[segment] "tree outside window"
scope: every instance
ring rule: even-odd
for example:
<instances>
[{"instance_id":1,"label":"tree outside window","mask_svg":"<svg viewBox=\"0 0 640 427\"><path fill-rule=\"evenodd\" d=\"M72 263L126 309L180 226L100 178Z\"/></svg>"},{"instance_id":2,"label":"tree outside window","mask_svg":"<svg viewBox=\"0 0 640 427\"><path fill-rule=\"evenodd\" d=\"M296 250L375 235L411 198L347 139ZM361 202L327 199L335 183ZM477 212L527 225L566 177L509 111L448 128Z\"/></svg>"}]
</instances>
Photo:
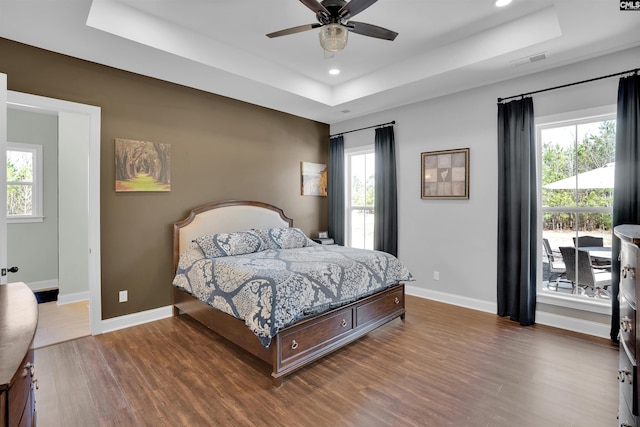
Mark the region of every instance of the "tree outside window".
<instances>
[{"instance_id":1,"label":"tree outside window","mask_svg":"<svg viewBox=\"0 0 640 427\"><path fill-rule=\"evenodd\" d=\"M368 249L373 249L374 241L373 231L374 229L374 205L375 183L375 155L372 149L370 150L347 153L346 157L348 176L347 187L349 192L348 199L348 213L347 224L348 244L352 247Z\"/></svg>"},{"instance_id":2,"label":"tree outside window","mask_svg":"<svg viewBox=\"0 0 640 427\"><path fill-rule=\"evenodd\" d=\"M541 177L542 219L541 223L543 238L547 239L557 259L559 253L558 248L562 246L575 247L574 238L587 235L602 238L604 246L611 246L612 234L613 181L615 166L615 134L616 122L608 117L599 119L582 119L555 125L546 125L539 128L539 135L541 154ZM542 290L557 293L564 290L554 286L557 282L549 270L550 263L547 257L543 257L543 271ZM594 293L579 286L569 286L563 292L584 297L593 297Z\"/></svg>"},{"instance_id":3,"label":"tree outside window","mask_svg":"<svg viewBox=\"0 0 640 427\"><path fill-rule=\"evenodd\" d=\"M7 150L7 211L8 215L31 215L33 210L33 201L32 197L33 181L33 154L29 152Z\"/></svg>"},{"instance_id":4,"label":"tree outside window","mask_svg":"<svg viewBox=\"0 0 640 427\"><path fill-rule=\"evenodd\" d=\"M30 218L42 218L42 212L42 146L31 144L8 143L6 164L7 182L7 216L8 220Z\"/></svg>"},{"instance_id":5,"label":"tree outside window","mask_svg":"<svg viewBox=\"0 0 640 427\"><path fill-rule=\"evenodd\" d=\"M598 122L542 130L542 198L544 207L578 206L583 207L611 207L613 202L613 180L608 188L591 188L589 183L581 184L579 174L610 167L613 172L615 157L615 120ZM544 229L559 230L573 230L577 228L587 231L598 230L603 231L611 229L611 215L593 212L581 215L582 224L575 224L570 214L553 212L544 214ZM546 188L552 184L572 177L576 178L573 188L557 189Z\"/></svg>"}]
</instances>

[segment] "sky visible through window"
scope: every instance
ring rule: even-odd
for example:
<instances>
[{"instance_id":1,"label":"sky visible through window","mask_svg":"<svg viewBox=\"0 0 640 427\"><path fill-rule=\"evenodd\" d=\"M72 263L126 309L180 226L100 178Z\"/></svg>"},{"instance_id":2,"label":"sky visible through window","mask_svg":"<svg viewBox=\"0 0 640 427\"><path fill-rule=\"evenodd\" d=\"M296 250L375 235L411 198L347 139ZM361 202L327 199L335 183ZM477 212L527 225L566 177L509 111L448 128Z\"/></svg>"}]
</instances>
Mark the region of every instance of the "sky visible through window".
<instances>
[{"instance_id":1,"label":"sky visible through window","mask_svg":"<svg viewBox=\"0 0 640 427\"><path fill-rule=\"evenodd\" d=\"M358 248L373 249L373 226L374 214L372 209L374 202L374 191L375 155L372 151L365 153L355 153L349 156L350 170L350 176L348 185L350 186L350 196L349 205L350 211L348 223L349 225L349 240L350 246ZM371 209L362 209L367 207Z\"/></svg>"},{"instance_id":2,"label":"sky visible through window","mask_svg":"<svg viewBox=\"0 0 640 427\"><path fill-rule=\"evenodd\" d=\"M7 153L7 180L9 181L30 182L33 177L33 155L31 152L8 150ZM13 168L9 167L10 164Z\"/></svg>"},{"instance_id":3,"label":"sky visible through window","mask_svg":"<svg viewBox=\"0 0 640 427\"><path fill-rule=\"evenodd\" d=\"M374 176L375 170L375 157L374 153L366 153L368 154L356 155L351 156L351 172L352 206L356 198L363 200L365 199L366 185L370 178ZM358 182L364 185L357 189L353 187L355 182ZM352 194L357 191L363 194ZM370 184L373 184L372 179Z\"/></svg>"},{"instance_id":4,"label":"sky visible through window","mask_svg":"<svg viewBox=\"0 0 640 427\"><path fill-rule=\"evenodd\" d=\"M542 129L541 136L542 144L555 143L559 144L563 148L571 148L575 143L577 134L578 141L582 141L587 134L597 134L599 127L602 123L602 121L596 122L558 127L546 129Z\"/></svg>"}]
</instances>

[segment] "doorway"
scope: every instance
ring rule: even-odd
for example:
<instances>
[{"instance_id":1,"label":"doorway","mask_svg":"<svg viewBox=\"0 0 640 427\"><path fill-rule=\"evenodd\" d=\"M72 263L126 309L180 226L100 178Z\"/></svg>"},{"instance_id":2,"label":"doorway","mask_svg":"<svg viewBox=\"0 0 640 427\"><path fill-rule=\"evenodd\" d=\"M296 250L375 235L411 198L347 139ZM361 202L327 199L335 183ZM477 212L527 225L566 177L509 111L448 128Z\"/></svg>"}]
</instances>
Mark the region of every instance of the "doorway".
<instances>
[{"instance_id":1,"label":"doorway","mask_svg":"<svg viewBox=\"0 0 640 427\"><path fill-rule=\"evenodd\" d=\"M102 330L100 267L100 187L100 108L92 106L16 92L7 91L7 108L57 115L58 119L58 132L60 141L66 141L60 147L58 156L65 161L64 174L58 178L61 186L66 179L80 183L81 188L74 186L74 192L69 192L59 202L59 215L64 215L65 220L59 224L59 248L64 248L64 256L60 256L58 273L60 280L84 282L88 282L89 320L91 335L100 334ZM86 179L78 179L78 175L68 178L74 171Z\"/></svg>"}]
</instances>

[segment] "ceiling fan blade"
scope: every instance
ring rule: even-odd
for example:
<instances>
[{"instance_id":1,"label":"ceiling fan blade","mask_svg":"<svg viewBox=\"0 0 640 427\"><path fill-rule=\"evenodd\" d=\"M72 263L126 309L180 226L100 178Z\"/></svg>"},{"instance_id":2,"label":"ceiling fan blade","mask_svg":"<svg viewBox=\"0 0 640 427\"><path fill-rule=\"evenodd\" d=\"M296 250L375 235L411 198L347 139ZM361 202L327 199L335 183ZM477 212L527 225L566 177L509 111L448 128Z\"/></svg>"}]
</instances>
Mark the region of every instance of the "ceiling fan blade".
<instances>
[{"instance_id":1,"label":"ceiling fan blade","mask_svg":"<svg viewBox=\"0 0 640 427\"><path fill-rule=\"evenodd\" d=\"M321 27L322 25L318 23L314 24L309 24L285 29L271 33L265 35L270 38L278 37L293 34L310 30Z\"/></svg>"},{"instance_id":2,"label":"ceiling fan blade","mask_svg":"<svg viewBox=\"0 0 640 427\"><path fill-rule=\"evenodd\" d=\"M363 11L376 2L378 0L351 0L340 9L338 13L338 16L343 19L347 19L354 16L359 13Z\"/></svg>"},{"instance_id":3,"label":"ceiling fan blade","mask_svg":"<svg viewBox=\"0 0 640 427\"><path fill-rule=\"evenodd\" d=\"M345 24L345 25L350 31L359 34L366 36L382 39L393 41L397 37L398 33L375 25L360 22L350 21Z\"/></svg>"},{"instance_id":4,"label":"ceiling fan blade","mask_svg":"<svg viewBox=\"0 0 640 427\"><path fill-rule=\"evenodd\" d=\"M302 3L315 13L318 14L326 14L327 17L330 17L330 13L325 7L325 6L320 3L316 0L300 0L301 4Z\"/></svg>"}]
</instances>

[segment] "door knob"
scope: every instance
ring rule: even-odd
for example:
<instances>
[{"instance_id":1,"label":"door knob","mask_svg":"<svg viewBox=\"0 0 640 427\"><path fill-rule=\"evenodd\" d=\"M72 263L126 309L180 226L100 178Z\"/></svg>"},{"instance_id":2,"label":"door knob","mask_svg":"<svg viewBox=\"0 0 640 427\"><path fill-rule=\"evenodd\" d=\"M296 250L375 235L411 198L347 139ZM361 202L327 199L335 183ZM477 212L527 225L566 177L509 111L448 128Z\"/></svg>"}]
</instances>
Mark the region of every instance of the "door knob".
<instances>
[{"instance_id":1,"label":"door knob","mask_svg":"<svg viewBox=\"0 0 640 427\"><path fill-rule=\"evenodd\" d=\"M8 272L13 273L15 273L19 271L19 268L17 266L13 266L13 267L8 268Z\"/></svg>"}]
</instances>

